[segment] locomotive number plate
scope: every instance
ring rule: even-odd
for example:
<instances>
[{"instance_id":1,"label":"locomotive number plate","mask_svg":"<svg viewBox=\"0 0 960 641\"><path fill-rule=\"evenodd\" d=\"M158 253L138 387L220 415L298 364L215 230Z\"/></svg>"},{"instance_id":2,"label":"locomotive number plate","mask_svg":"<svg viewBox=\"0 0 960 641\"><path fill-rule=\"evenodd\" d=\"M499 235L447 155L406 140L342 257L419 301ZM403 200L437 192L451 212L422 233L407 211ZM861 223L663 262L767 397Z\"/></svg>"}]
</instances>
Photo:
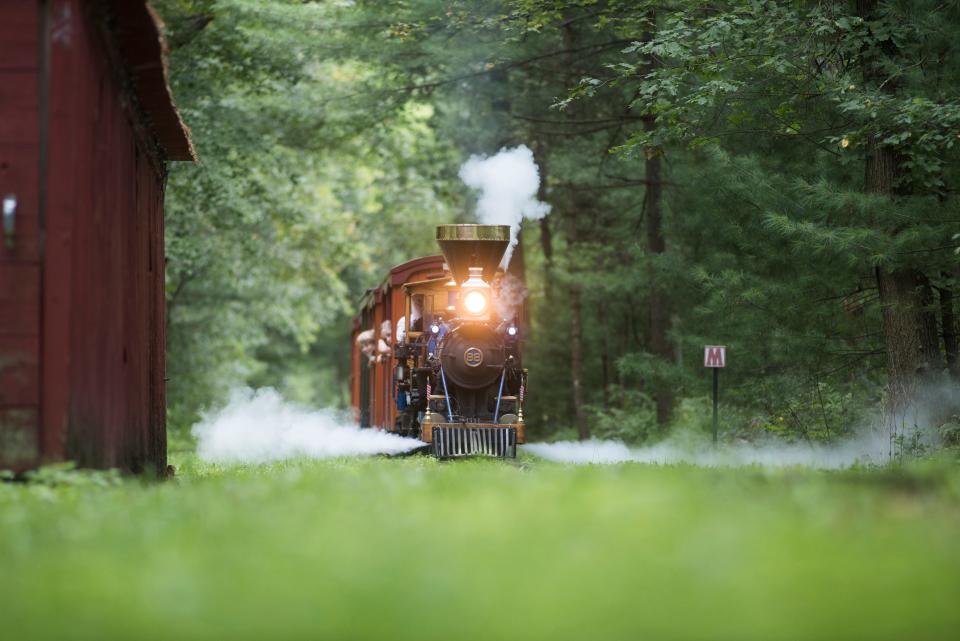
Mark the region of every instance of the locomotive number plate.
<instances>
[{"instance_id":1,"label":"locomotive number plate","mask_svg":"<svg viewBox=\"0 0 960 641\"><path fill-rule=\"evenodd\" d=\"M477 367L483 363L483 351L475 347L470 347L464 351L464 361L467 366L472 367Z\"/></svg>"}]
</instances>

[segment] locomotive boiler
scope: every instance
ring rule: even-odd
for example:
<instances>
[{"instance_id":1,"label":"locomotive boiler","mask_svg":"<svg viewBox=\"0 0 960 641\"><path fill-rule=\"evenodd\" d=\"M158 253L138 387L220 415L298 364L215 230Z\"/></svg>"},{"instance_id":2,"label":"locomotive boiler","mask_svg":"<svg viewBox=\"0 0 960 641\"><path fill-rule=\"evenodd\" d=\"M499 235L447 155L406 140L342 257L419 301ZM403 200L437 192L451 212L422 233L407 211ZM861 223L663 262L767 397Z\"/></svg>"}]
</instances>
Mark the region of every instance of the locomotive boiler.
<instances>
[{"instance_id":1,"label":"locomotive boiler","mask_svg":"<svg viewBox=\"0 0 960 641\"><path fill-rule=\"evenodd\" d=\"M361 304L361 310L354 322L352 401L362 427L375 427L423 440L439 458L479 455L515 458L517 445L524 442L523 404L527 377L521 361L522 331L522 302L511 290L507 277L498 267L511 239L508 225L439 225L435 234L443 255L413 260L393 268L380 286L368 291Z\"/></svg>"}]
</instances>

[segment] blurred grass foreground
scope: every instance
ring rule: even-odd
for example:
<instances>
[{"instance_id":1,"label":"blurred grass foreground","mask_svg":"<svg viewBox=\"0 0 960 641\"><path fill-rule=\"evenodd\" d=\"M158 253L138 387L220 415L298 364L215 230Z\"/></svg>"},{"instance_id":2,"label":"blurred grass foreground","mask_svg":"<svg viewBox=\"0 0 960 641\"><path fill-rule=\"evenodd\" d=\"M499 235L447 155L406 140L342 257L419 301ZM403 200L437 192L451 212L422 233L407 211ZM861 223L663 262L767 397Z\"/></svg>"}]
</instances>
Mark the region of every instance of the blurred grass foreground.
<instances>
[{"instance_id":1,"label":"blurred grass foreground","mask_svg":"<svg viewBox=\"0 0 960 641\"><path fill-rule=\"evenodd\" d=\"M176 481L152 484L101 474L47 472L29 483L0 483L0 619L5 639L733 639L950 639L960 630L960 472L948 462L919 469L830 472L804 470L716 469L632 464L576 467L531 460L516 465L495 461L440 463L428 458L339 460L225 468L206 465L184 455Z\"/></svg>"}]
</instances>

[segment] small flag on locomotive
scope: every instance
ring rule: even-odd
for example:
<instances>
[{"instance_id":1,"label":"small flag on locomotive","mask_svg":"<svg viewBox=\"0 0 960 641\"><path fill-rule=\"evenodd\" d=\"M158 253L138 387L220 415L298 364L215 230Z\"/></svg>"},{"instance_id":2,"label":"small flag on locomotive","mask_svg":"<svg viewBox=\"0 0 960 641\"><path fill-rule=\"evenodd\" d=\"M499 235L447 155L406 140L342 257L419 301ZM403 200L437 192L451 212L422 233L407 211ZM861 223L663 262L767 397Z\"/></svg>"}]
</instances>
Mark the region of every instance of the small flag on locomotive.
<instances>
[{"instance_id":1,"label":"small flag on locomotive","mask_svg":"<svg viewBox=\"0 0 960 641\"><path fill-rule=\"evenodd\" d=\"M369 290L362 300L360 312L354 320L351 393L354 410L361 426L383 429L428 442L432 453L439 458L478 456L513 458L524 438L523 404L527 372L522 366L522 299L504 292L505 274L499 265L510 242L509 225L438 225L436 238L444 255L416 259L393 268L379 288Z\"/></svg>"}]
</instances>

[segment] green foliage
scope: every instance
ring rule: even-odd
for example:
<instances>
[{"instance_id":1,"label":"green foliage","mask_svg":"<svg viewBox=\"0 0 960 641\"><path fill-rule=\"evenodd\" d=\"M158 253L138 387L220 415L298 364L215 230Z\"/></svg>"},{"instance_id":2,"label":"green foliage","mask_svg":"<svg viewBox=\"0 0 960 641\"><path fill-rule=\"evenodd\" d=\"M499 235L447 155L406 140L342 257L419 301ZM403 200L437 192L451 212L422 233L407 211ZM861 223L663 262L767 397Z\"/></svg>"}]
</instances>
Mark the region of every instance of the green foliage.
<instances>
[{"instance_id":1,"label":"green foliage","mask_svg":"<svg viewBox=\"0 0 960 641\"><path fill-rule=\"evenodd\" d=\"M930 3L881 3L875 20L847 14L849 3L834 2L803 4L766 1L753 3L717 3L707 12L685 11L667 14L653 37L624 48L625 60L613 68L617 76L608 82L636 87L635 109L656 115L658 127L637 132L619 148L633 154L651 145L679 141L693 147L711 143L731 147L725 138L760 137L781 148L805 147L810 155L821 158L830 173L811 186L803 175L796 186L806 194L790 212L776 212L769 224L806 246L839 249L871 263L917 262L916 252L941 244L957 223L942 200L945 186L956 180L957 143L960 138L960 104L950 87L955 87L960 67L949 43L957 10ZM849 181L840 167L853 164L861 168L864 157L873 147L894 147L903 172L894 186L914 198L893 200L862 195L862 174ZM772 181L783 180L796 169L773 165ZM595 84L587 79L577 95L596 95ZM872 60L878 69L872 76L864 68Z\"/></svg>"},{"instance_id":2,"label":"green foliage","mask_svg":"<svg viewBox=\"0 0 960 641\"><path fill-rule=\"evenodd\" d=\"M593 438L607 440L614 440L630 443L643 442L656 435L656 423L655 408L649 396L632 390L622 390L614 386L607 396L605 403L588 407Z\"/></svg>"},{"instance_id":3,"label":"green foliage","mask_svg":"<svg viewBox=\"0 0 960 641\"><path fill-rule=\"evenodd\" d=\"M526 459L518 466L488 461L441 464L432 459L297 461L264 466L221 468L179 456L176 481L146 485L131 480L84 488L0 482L0 618L25 639L227 638L476 639L545 638L772 639L801 633L807 639L865 638L948 639L956 629L959 561L955 538L960 483L955 464L934 461L918 467L846 472L723 470L635 465L566 467Z\"/></svg>"},{"instance_id":4,"label":"green foliage","mask_svg":"<svg viewBox=\"0 0 960 641\"><path fill-rule=\"evenodd\" d=\"M169 23L175 93L200 149L200 165L173 168L168 189L170 423L182 427L233 384L274 385L303 403L343 405L350 348L346 338L353 303L394 264L434 250L432 224L471 219L469 199L455 173L467 156L522 143L532 148L545 180L541 196L553 209L545 221L525 224L513 267L530 289L525 365L530 369L527 426L535 439L573 428L570 294L579 291L582 303L583 403L597 434L633 441L661 437L669 426L655 427L650 401L672 395L674 430L702 429L710 414L701 401L710 389L701 362L703 344L727 344L730 362L722 381L724 433L735 439L777 434L789 439L827 440L842 436L874 414L883 397L885 345L875 270L917 269L947 301L957 282L956 199L960 69L952 42L960 17L954 6L931 2L880 2L869 20L853 14L849 2L685 2L666 8L654 2L506 0L496 2L367 0L346 3L165 0L158 5ZM864 192L864 159L876 148L894 148L903 168L890 197ZM647 181L649 160L659 160L662 251L657 249ZM655 304L669 319L665 349L651 327Z\"/></svg>"},{"instance_id":5,"label":"green foliage","mask_svg":"<svg viewBox=\"0 0 960 641\"><path fill-rule=\"evenodd\" d=\"M172 166L167 199L167 270L169 419L174 432L192 424L199 408L222 399L230 386L256 381L277 386L304 400L343 405L346 376L321 360L333 342L344 340L343 328L360 291L378 280L387 266L430 250L429 236L397 233L404 228L449 220L456 198L440 198L451 153L427 124L433 112L429 104L406 99L359 118L358 107L344 98L377 79L375 69L357 60L328 61L328 22L337 9L312 3L229 1L213 3L170 0L158 4L168 23L174 93L198 148L199 164Z\"/></svg>"},{"instance_id":6,"label":"green foliage","mask_svg":"<svg viewBox=\"0 0 960 641\"><path fill-rule=\"evenodd\" d=\"M653 119L655 126L634 127L613 150L628 157L642 158L661 148L671 158L672 210L682 214L666 221L675 269L656 272L671 288L673 300L692 307L692 314L679 310L681 354L707 343L727 343L738 367L729 374L734 404L762 415L796 414L788 428L758 420L793 438L830 438L848 431L880 397L876 372L885 348L871 271L911 268L928 275L945 274L947 296L956 282L957 265L951 241L956 225L954 192L944 186L956 184L959 103L955 97L960 66L950 41L960 14L943 4L882 2L867 19L850 14L850 3L690 2L655 16L645 4L619 23L631 40L617 60L596 67L556 104L565 112L632 96L630 108ZM901 172L890 181L896 197L864 193L863 167L868 154L885 147L894 149ZM684 390L692 379L663 375L669 366L643 351L621 357L620 363L655 388L676 384ZM740 431L758 421L738 416ZM821 427L813 428L816 413L822 414Z\"/></svg>"},{"instance_id":7,"label":"green foliage","mask_svg":"<svg viewBox=\"0 0 960 641\"><path fill-rule=\"evenodd\" d=\"M25 473L24 478L32 486L55 488L62 488L67 487L80 489L115 486L122 482L122 478L117 470L78 470L72 462L49 464Z\"/></svg>"},{"instance_id":8,"label":"green foliage","mask_svg":"<svg viewBox=\"0 0 960 641\"><path fill-rule=\"evenodd\" d=\"M945 444L955 448L960 445L960 417L953 417L950 421L942 425L940 429L941 436Z\"/></svg>"}]
</instances>

